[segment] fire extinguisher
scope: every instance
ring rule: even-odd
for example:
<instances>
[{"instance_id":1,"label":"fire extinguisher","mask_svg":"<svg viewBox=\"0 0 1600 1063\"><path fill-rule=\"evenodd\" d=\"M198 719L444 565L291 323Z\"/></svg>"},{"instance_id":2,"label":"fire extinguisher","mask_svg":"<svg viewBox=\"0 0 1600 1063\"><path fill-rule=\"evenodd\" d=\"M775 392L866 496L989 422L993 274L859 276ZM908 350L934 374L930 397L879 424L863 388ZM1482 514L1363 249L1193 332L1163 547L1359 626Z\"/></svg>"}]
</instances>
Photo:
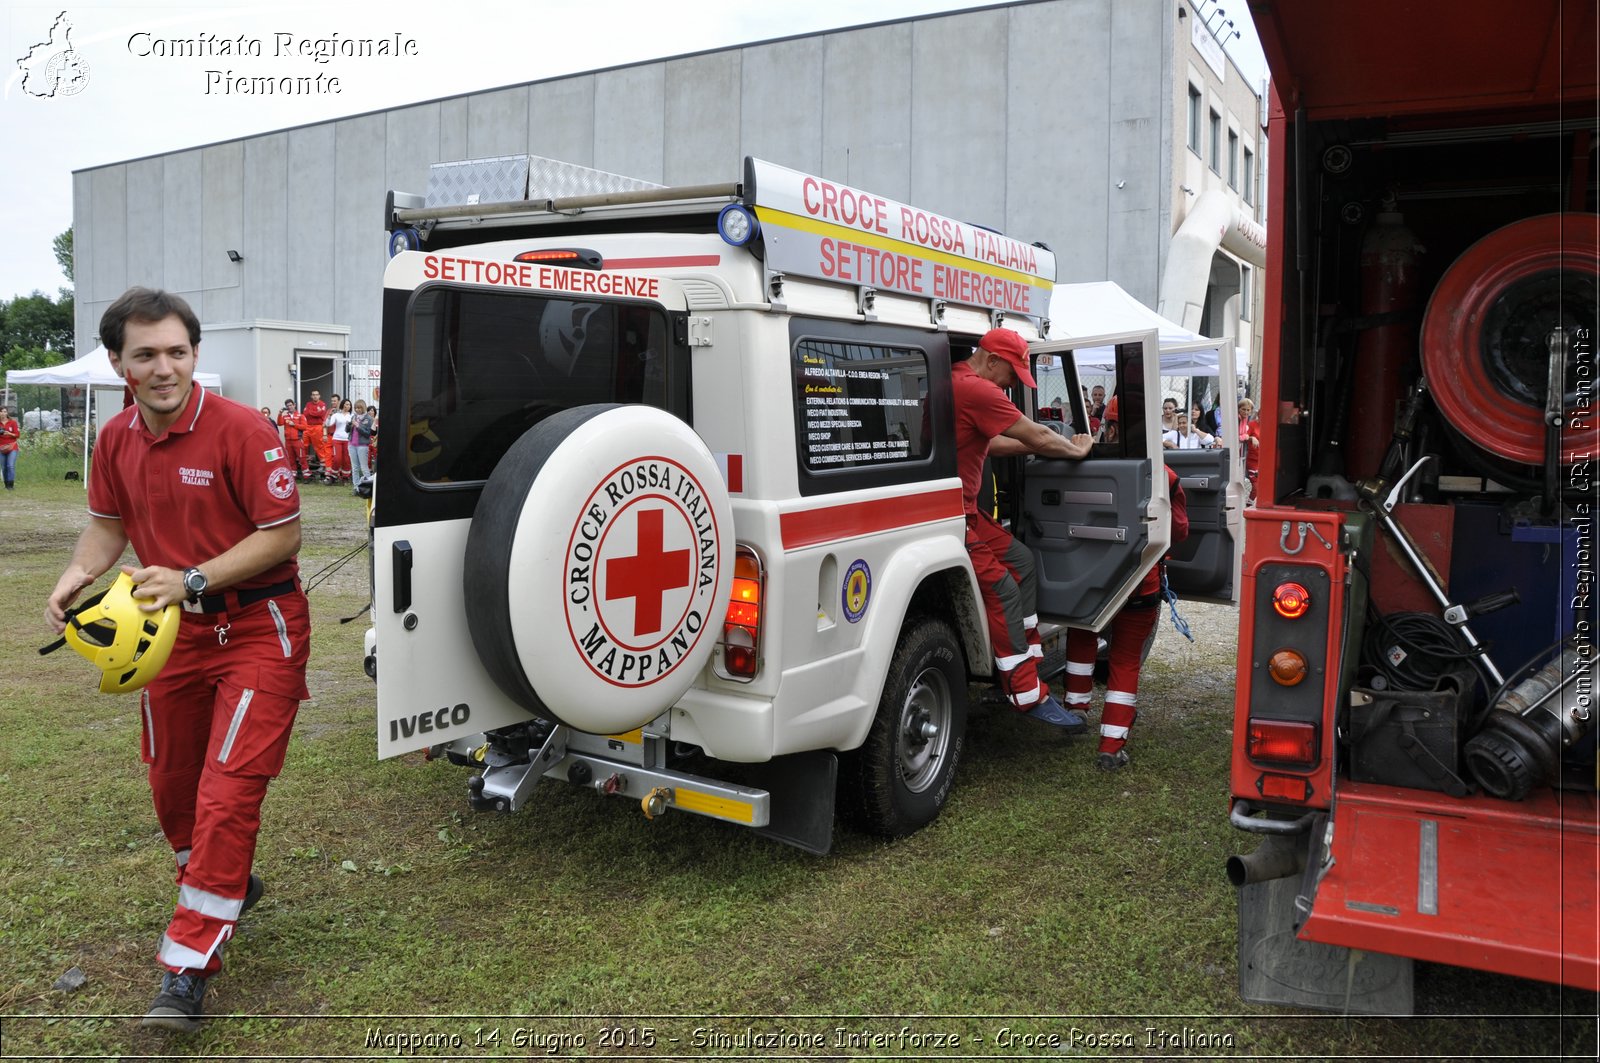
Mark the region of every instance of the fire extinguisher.
<instances>
[{"instance_id":1,"label":"fire extinguisher","mask_svg":"<svg viewBox=\"0 0 1600 1063\"><path fill-rule=\"evenodd\" d=\"M1390 315L1388 322L1371 324L1360 332L1357 347L1350 420L1346 449L1346 477L1353 483L1375 476L1387 450L1393 430L1398 404L1405 392L1417 358L1417 322L1405 314L1420 307L1421 297L1418 267L1423 248L1389 199L1364 236L1360 253L1362 316Z\"/></svg>"}]
</instances>

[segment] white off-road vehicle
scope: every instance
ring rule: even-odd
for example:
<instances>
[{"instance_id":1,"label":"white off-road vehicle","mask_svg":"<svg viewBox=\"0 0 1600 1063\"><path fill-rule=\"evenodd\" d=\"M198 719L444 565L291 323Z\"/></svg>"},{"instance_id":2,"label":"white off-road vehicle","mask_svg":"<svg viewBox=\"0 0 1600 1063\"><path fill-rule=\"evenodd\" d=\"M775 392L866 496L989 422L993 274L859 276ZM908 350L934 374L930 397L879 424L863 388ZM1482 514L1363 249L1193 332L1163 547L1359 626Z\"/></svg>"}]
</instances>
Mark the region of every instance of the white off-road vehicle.
<instances>
[{"instance_id":1,"label":"white off-road vehicle","mask_svg":"<svg viewBox=\"0 0 1600 1063\"><path fill-rule=\"evenodd\" d=\"M963 750L969 680L994 671L981 601L967 553L954 450L950 367L994 324L1016 329L1064 373L1068 430L1088 424L1071 349L1113 346L1122 431L1083 462L1008 459L994 464L995 506L1036 554L1045 627L1102 627L1168 545L1167 478L1157 475L1156 333L1046 339L1055 256L1041 246L755 159L732 185L668 189L524 156L436 166L427 197L391 193L383 312L382 409L372 527L374 628L367 635L367 669L377 680L379 756L426 748L472 768L469 796L475 808L517 810L545 776L631 799L652 817L673 808L715 817L820 853L831 844L836 789L865 828L895 836L929 823L949 798Z\"/></svg>"}]
</instances>

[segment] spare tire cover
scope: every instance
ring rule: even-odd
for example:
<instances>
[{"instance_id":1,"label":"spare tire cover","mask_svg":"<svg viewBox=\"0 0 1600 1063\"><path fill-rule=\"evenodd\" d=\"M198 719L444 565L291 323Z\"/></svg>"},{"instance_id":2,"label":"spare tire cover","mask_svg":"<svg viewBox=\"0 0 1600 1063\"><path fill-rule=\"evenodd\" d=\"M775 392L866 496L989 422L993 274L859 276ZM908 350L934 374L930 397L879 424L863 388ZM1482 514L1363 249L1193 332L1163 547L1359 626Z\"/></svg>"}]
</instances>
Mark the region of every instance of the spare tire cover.
<instances>
[{"instance_id":1,"label":"spare tire cover","mask_svg":"<svg viewBox=\"0 0 1600 1063\"><path fill-rule=\"evenodd\" d=\"M485 484L469 533L463 571L469 632L483 665L506 694L536 714L589 733L614 734L637 728L671 707L693 683L718 639L732 583L733 517L722 475L713 457L689 425L662 410L644 406L595 405L561 411L530 429L507 451Z\"/></svg>"}]
</instances>

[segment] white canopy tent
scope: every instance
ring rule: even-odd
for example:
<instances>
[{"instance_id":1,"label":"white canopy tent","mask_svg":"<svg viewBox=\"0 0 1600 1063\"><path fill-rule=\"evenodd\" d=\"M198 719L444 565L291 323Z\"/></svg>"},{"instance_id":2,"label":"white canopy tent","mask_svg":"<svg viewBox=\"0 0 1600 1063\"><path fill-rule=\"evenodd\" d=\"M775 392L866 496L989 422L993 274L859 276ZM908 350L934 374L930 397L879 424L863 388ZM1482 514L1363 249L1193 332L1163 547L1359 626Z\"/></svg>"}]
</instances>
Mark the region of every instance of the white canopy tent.
<instances>
[{"instance_id":1,"label":"white canopy tent","mask_svg":"<svg viewBox=\"0 0 1600 1063\"><path fill-rule=\"evenodd\" d=\"M1209 382L1197 392L1195 378L1217 377L1215 401L1231 400L1232 390L1222 388L1223 366L1229 366L1242 378L1248 371L1235 360L1235 351L1225 338L1208 338L1164 317L1141 303L1113 281L1058 284L1053 291L1049 309L1050 339L1156 330L1160 357L1160 375L1164 391L1183 402L1185 406L1214 390ZM1081 377L1110 377L1115 371L1115 350L1108 345L1077 348L1073 356ZM1041 403L1064 396L1065 383L1059 368L1042 367L1039 393Z\"/></svg>"},{"instance_id":2,"label":"white canopy tent","mask_svg":"<svg viewBox=\"0 0 1600 1063\"><path fill-rule=\"evenodd\" d=\"M6 373L7 386L34 385L86 388L91 401L86 403L84 461L84 481L86 485L89 456L89 424L92 419L101 424L121 407L125 384L112 368L106 347L100 346L92 351L62 365L24 370L11 370ZM207 389L220 392L223 385L218 374L196 370L194 381ZM105 396L109 391L117 395L115 407L105 408Z\"/></svg>"},{"instance_id":3,"label":"white canopy tent","mask_svg":"<svg viewBox=\"0 0 1600 1063\"><path fill-rule=\"evenodd\" d=\"M1163 376L1218 375L1225 339L1204 337L1162 316L1139 302L1113 281L1058 284L1053 291L1048 316L1051 322L1051 338L1103 335L1156 328ZM1080 370L1113 372L1115 354L1110 347L1081 349L1075 353Z\"/></svg>"}]
</instances>

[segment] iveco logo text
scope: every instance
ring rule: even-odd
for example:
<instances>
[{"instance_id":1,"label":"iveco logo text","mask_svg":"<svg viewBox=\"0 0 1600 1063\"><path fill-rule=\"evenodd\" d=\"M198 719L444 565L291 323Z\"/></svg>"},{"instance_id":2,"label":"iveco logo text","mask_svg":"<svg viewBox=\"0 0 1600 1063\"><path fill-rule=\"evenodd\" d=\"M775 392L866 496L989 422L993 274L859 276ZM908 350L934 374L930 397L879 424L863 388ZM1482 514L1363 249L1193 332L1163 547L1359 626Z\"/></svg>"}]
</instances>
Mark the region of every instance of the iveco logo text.
<instances>
[{"instance_id":1,"label":"iveco logo text","mask_svg":"<svg viewBox=\"0 0 1600 1063\"><path fill-rule=\"evenodd\" d=\"M465 702L451 707L443 707L435 711L421 713L390 721L390 741L397 741L402 738L409 738L418 733L425 733L465 724L471 716L470 708Z\"/></svg>"}]
</instances>

